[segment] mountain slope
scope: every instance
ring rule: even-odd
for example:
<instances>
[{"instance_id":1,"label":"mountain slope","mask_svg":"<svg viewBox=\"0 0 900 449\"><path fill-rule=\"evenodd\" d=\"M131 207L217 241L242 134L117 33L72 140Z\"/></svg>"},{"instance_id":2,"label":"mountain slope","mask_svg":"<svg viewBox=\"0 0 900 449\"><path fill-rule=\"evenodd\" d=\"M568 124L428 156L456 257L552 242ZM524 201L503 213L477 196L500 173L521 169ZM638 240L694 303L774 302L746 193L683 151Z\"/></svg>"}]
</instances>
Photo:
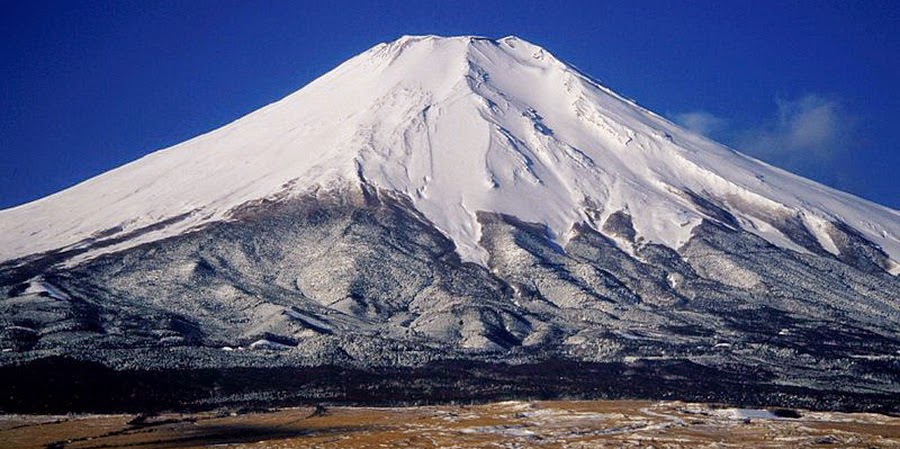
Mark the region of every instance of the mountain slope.
<instances>
[{"instance_id":1,"label":"mountain slope","mask_svg":"<svg viewBox=\"0 0 900 449\"><path fill-rule=\"evenodd\" d=\"M395 401L387 393L410 385L409 401L530 395L643 396L895 411L900 387L900 280L897 276L899 213L774 168L686 131L620 97L535 46L519 39L403 37L360 54L292 95L220 129L151 155L44 199L0 212L0 369L15 394L0 397L0 407L24 408L47 391L61 392L60 404L78 404L101 391L55 374L58 369L77 370L89 378L119 378L124 392L103 405L115 408L140 400L163 401L141 391L191 392L196 407L248 399L290 398ZM323 375L297 391L273 385L266 372L289 377L298 368ZM332 370L355 370L346 379Z\"/></svg>"}]
</instances>

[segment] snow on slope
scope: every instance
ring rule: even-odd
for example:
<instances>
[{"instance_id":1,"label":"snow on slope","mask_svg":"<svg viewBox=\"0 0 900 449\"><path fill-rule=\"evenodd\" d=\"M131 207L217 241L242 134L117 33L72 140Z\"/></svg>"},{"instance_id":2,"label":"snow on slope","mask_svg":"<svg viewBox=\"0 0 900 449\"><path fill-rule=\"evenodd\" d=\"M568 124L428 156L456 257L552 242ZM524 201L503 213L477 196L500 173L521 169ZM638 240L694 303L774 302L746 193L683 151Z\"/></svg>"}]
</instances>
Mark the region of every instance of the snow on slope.
<instances>
[{"instance_id":1,"label":"snow on slope","mask_svg":"<svg viewBox=\"0 0 900 449\"><path fill-rule=\"evenodd\" d=\"M170 219L167 223L112 248L119 248L180 233L211 221L225 219L232 208L252 200L355 182L362 176L368 183L407 194L418 209L455 242L463 259L483 263L487 254L478 244L480 232L476 211L491 211L513 215L525 221L546 224L552 239L564 244L574 223L589 222L599 229L610 215L620 210L629 214L639 238L677 248L688 240L694 226L711 213L691 199L692 194L725 206L741 226L783 247L805 252L808 247L786 236L784 223L800 223L828 252L840 251L828 231L831 222L844 222L878 245L895 261L900 260L900 213L774 168L687 131L613 93L539 47L513 36L496 40L472 37L409 36L372 47L291 95L219 129L145 157L46 198L0 212L0 261L74 245L87 239L116 237Z\"/></svg>"}]
</instances>

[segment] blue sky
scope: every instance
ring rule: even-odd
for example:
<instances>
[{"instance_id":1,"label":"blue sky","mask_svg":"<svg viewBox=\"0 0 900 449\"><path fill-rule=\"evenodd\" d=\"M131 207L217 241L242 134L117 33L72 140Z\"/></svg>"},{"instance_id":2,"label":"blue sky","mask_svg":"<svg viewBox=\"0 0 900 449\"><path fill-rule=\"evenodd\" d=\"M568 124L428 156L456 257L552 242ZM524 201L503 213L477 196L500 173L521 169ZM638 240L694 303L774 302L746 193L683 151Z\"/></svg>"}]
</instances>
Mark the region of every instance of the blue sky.
<instances>
[{"instance_id":1,"label":"blue sky","mask_svg":"<svg viewBox=\"0 0 900 449\"><path fill-rule=\"evenodd\" d=\"M0 20L0 209L47 195L151 152L220 126L296 90L344 60L376 44L406 34L473 34L496 37L515 34L542 46L640 104L747 153L819 181L894 208L900 208L900 88L900 2L753 1L481 2L265 1L192 1L3 2Z\"/></svg>"}]
</instances>

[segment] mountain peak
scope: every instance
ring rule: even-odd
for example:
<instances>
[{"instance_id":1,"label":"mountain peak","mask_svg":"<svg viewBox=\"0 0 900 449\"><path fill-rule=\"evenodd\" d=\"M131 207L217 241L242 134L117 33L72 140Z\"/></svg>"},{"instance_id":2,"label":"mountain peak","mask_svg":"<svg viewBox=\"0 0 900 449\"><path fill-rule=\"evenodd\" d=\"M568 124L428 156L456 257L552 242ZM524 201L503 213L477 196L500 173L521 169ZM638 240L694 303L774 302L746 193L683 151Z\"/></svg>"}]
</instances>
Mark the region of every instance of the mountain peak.
<instances>
[{"instance_id":1,"label":"mountain peak","mask_svg":"<svg viewBox=\"0 0 900 449\"><path fill-rule=\"evenodd\" d=\"M476 36L405 36L369 49L287 97L219 129L148 156L39 201L0 212L0 261L110 238L119 242L103 252L192 230L210 222L229 219L231 211L248 202L361 181L406 196L422 214L451 239L464 260L486 264L478 212L500 213L545 226L548 238L563 245L579 224L602 231L608 221L627 215L632 229L627 240L613 235L626 251L650 242L678 248L691 238L693 229L705 220L743 228L775 244L799 252L823 250L840 255L842 224L886 253L884 267L893 271L900 256L900 223L897 212L784 172L687 131L621 97L562 62L543 48L513 36L495 40ZM148 226L139 239L122 237Z\"/></svg>"},{"instance_id":2,"label":"mountain peak","mask_svg":"<svg viewBox=\"0 0 900 449\"><path fill-rule=\"evenodd\" d=\"M492 52L490 48L504 50L500 52L493 51L493 56L500 59L493 62L505 59L520 60L524 57L531 57L536 60L546 59L562 66L566 65L553 57L546 49L515 36L509 36L499 39L471 35L446 37L434 35L405 35L395 40L379 44L363 54L388 54L396 56L408 49L415 47L420 52L419 57L426 59L436 58L443 59L450 53L470 57L479 53Z\"/></svg>"}]
</instances>

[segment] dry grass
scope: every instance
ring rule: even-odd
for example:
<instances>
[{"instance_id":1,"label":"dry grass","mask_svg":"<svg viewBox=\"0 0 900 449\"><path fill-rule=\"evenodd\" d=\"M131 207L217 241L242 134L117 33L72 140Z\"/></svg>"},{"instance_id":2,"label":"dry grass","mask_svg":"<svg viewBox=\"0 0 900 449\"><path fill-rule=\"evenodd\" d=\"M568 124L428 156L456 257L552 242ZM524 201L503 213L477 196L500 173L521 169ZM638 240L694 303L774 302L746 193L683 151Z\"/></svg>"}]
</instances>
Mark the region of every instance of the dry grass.
<instances>
[{"instance_id":1,"label":"dry grass","mask_svg":"<svg viewBox=\"0 0 900 449\"><path fill-rule=\"evenodd\" d=\"M493 448L601 448L642 447L667 448L700 447L756 448L812 447L821 448L900 448L900 419L880 415L801 412L803 417L796 419L740 419L709 406L674 402L612 401L556 401L552 402L507 402L473 406L450 406L395 408L332 408L323 416L312 416L312 408L283 409L265 413L227 415L208 413L189 415L170 414L153 417L143 423L129 424L134 416L67 416L57 417L11 416L0 417L0 448L55 448L78 449L121 447L146 448L196 448L217 445L253 448Z\"/></svg>"}]
</instances>

